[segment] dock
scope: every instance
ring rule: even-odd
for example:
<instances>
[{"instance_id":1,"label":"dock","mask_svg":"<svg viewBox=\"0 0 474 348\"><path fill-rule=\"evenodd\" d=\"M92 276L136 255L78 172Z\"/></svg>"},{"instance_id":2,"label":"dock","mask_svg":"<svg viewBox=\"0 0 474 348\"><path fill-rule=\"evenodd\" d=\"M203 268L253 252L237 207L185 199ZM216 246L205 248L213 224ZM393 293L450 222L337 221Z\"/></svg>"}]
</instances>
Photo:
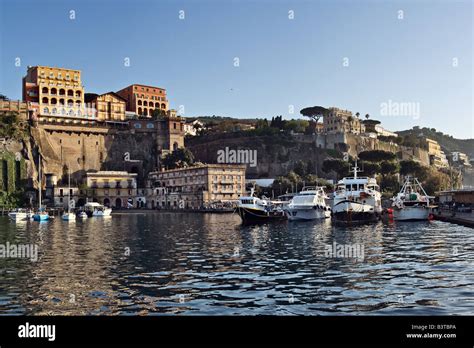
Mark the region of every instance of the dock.
<instances>
[{"instance_id":1,"label":"dock","mask_svg":"<svg viewBox=\"0 0 474 348\"><path fill-rule=\"evenodd\" d=\"M456 212L454 215L452 211L445 210L441 210L439 213L433 214L434 219L436 220L448 222L469 227L474 228L474 213L468 213Z\"/></svg>"}]
</instances>

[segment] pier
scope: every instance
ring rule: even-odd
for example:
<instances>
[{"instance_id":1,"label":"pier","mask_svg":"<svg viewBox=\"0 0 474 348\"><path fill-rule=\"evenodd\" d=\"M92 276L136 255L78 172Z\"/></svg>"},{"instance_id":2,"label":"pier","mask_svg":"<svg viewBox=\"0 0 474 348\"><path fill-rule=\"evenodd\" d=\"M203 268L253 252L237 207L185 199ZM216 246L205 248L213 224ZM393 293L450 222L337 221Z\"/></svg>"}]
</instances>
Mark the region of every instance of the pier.
<instances>
[{"instance_id":1,"label":"pier","mask_svg":"<svg viewBox=\"0 0 474 348\"><path fill-rule=\"evenodd\" d=\"M468 227L474 228L474 215L473 213L469 213L457 212L453 214L453 212L448 210L441 210L437 213L432 215L436 221L437 220L448 222L461 225Z\"/></svg>"}]
</instances>

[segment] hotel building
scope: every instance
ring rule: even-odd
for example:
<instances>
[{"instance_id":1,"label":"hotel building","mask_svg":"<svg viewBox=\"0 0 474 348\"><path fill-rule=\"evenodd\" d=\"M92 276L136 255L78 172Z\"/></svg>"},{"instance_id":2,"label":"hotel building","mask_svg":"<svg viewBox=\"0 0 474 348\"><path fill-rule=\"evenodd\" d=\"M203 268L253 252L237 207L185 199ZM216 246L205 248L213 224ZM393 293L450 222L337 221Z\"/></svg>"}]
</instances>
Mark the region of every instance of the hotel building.
<instances>
[{"instance_id":1,"label":"hotel building","mask_svg":"<svg viewBox=\"0 0 474 348\"><path fill-rule=\"evenodd\" d=\"M85 93L85 102L88 108L95 109L96 111L96 121L125 121L126 118L125 113L126 104L126 100L117 94L113 92L109 92L101 95L89 93Z\"/></svg>"},{"instance_id":2,"label":"hotel building","mask_svg":"<svg viewBox=\"0 0 474 348\"><path fill-rule=\"evenodd\" d=\"M29 66L26 75L23 79L22 87L23 101L31 104L38 115L69 117L84 117L84 89L81 82L81 72L78 70L41 66Z\"/></svg>"},{"instance_id":3,"label":"hotel building","mask_svg":"<svg viewBox=\"0 0 474 348\"><path fill-rule=\"evenodd\" d=\"M365 127L357 117L353 116L352 112L347 110L331 107L327 116L323 117L323 128L324 132L329 134L340 133L348 133L359 134L365 132Z\"/></svg>"},{"instance_id":4,"label":"hotel building","mask_svg":"<svg viewBox=\"0 0 474 348\"><path fill-rule=\"evenodd\" d=\"M172 209L196 209L201 208L212 202L235 201L245 192L245 165L213 164L208 164L190 167L149 173L148 178L148 185L152 190L152 195L147 199L152 201L151 205L159 208Z\"/></svg>"},{"instance_id":5,"label":"hotel building","mask_svg":"<svg viewBox=\"0 0 474 348\"><path fill-rule=\"evenodd\" d=\"M166 90L162 88L137 84L133 84L116 92L117 94L126 100L126 107L127 111L131 111L141 116L152 117L155 109L166 111L169 109L169 103L166 94Z\"/></svg>"}]
</instances>

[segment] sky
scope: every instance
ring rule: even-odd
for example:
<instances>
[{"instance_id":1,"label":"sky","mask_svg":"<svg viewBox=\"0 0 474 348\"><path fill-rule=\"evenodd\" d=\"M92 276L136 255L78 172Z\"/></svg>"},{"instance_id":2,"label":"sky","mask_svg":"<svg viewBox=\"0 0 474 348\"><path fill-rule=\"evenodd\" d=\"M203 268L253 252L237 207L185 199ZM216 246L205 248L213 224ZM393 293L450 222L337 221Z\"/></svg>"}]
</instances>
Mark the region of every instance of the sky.
<instances>
[{"instance_id":1,"label":"sky","mask_svg":"<svg viewBox=\"0 0 474 348\"><path fill-rule=\"evenodd\" d=\"M474 138L473 5L472 0L412 0L406 1L366 0L238 0L0 0L0 92L12 99L21 99L21 80L29 65L44 65L82 70L82 81L86 92L97 93L116 91L133 83L151 85L166 88L171 107L184 116L215 115L242 118L269 118L282 114L284 119L305 118L298 113L302 108L317 105L347 109L380 120L385 128L393 131L408 129L416 125L430 127L459 138Z\"/></svg>"}]
</instances>

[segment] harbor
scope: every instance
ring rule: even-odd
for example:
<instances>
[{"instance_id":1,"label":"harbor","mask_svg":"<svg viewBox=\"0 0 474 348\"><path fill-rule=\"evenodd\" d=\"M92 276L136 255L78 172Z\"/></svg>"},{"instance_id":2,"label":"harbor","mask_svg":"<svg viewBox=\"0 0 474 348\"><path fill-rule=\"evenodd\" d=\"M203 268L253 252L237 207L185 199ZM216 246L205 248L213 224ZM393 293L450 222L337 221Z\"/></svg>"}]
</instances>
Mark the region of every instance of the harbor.
<instances>
[{"instance_id":1,"label":"harbor","mask_svg":"<svg viewBox=\"0 0 474 348\"><path fill-rule=\"evenodd\" d=\"M57 219L47 222L30 221L11 223L6 216L0 217L1 245L15 235L14 243L37 245L39 259L35 262L18 258L0 259L1 266L0 286L3 290L0 308L2 314L50 315L137 315L152 314L249 315L306 315L369 314L417 315L472 314L472 289L474 282L472 268L474 237L472 229L440 221L406 222L386 222L348 227L332 225L329 219L316 222L292 222L252 225L242 225L238 214L190 214L175 212L142 211L142 213L118 214L106 219L96 218L68 222ZM352 247L353 254L339 253L341 249Z\"/></svg>"}]
</instances>

